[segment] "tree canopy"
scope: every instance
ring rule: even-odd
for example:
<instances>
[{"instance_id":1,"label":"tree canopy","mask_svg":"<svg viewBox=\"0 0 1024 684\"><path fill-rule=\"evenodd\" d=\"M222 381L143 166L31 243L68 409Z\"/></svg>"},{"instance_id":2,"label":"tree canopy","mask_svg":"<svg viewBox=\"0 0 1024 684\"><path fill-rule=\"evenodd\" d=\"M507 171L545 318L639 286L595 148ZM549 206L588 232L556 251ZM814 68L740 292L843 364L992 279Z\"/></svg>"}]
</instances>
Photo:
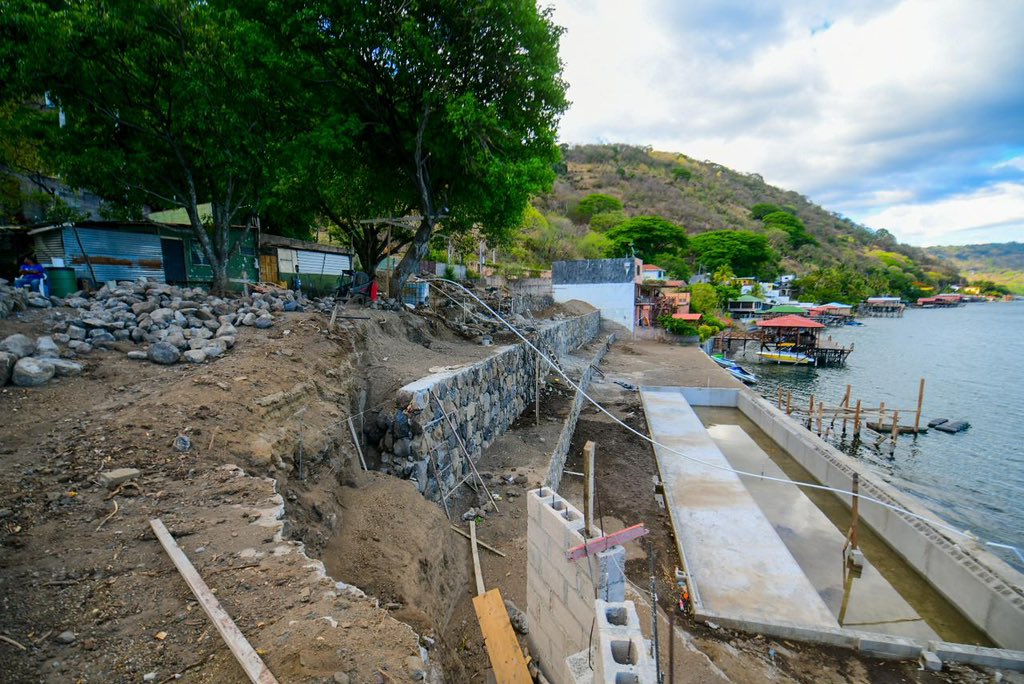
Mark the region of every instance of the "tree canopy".
<instances>
[{"instance_id":1,"label":"tree canopy","mask_svg":"<svg viewBox=\"0 0 1024 684\"><path fill-rule=\"evenodd\" d=\"M728 266L736 273L744 275L765 275L773 269L777 257L769 246L768 241L764 236L747 231L721 230L702 233L690 238L690 246L695 262L708 271L714 271L723 266Z\"/></svg>"},{"instance_id":2,"label":"tree canopy","mask_svg":"<svg viewBox=\"0 0 1024 684\"><path fill-rule=\"evenodd\" d=\"M593 193L582 198L575 207L570 212L570 216L577 222L586 224L590 222L594 216L611 212L621 212L623 206L621 201L609 195L597 193Z\"/></svg>"},{"instance_id":3,"label":"tree canopy","mask_svg":"<svg viewBox=\"0 0 1024 684\"><path fill-rule=\"evenodd\" d=\"M654 263L655 257L661 254L679 254L685 251L688 241L686 230L658 216L639 216L629 219L609 230L604 234L612 245L608 256L627 256L632 253L649 263Z\"/></svg>"}]
</instances>

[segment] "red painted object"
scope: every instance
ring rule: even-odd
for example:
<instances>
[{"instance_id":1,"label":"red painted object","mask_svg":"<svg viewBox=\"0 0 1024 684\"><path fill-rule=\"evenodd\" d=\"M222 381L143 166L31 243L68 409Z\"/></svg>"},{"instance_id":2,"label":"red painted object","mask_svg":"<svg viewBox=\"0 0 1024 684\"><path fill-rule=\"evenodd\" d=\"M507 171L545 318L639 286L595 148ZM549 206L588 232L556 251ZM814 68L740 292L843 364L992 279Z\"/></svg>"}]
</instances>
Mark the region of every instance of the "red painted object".
<instances>
[{"instance_id":1,"label":"red painted object","mask_svg":"<svg viewBox=\"0 0 1024 684\"><path fill-rule=\"evenodd\" d=\"M650 532L644 527L643 522L635 525L605 536L589 540L583 544L570 548L567 553L568 560L574 561L606 550L612 547L643 536Z\"/></svg>"}]
</instances>

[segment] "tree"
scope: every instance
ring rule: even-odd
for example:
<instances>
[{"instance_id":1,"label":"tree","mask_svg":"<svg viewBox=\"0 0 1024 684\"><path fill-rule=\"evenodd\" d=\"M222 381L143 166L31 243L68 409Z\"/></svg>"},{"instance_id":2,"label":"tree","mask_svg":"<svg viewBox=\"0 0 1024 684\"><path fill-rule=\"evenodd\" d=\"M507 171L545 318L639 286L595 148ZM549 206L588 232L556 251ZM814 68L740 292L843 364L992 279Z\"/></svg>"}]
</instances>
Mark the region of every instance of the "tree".
<instances>
[{"instance_id":1,"label":"tree","mask_svg":"<svg viewBox=\"0 0 1024 684\"><path fill-rule=\"evenodd\" d=\"M690 239L690 248L696 262L709 271L714 271L724 265L728 265L734 272L746 275L755 275L774 270L777 257L770 248L766 237L747 231L722 230L702 233Z\"/></svg>"},{"instance_id":2,"label":"tree","mask_svg":"<svg viewBox=\"0 0 1024 684\"><path fill-rule=\"evenodd\" d=\"M720 302L718 294L712 285L704 283L697 283L690 286L691 299L690 300L690 307L693 312L711 315L718 311L720 307Z\"/></svg>"},{"instance_id":3,"label":"tree","mask_svg":"<svg viewBox=\"0 0 1024 684\"><path fill-rule=\"evenodd\" d=\"M863 300L869 296L870 290L867 280L859 273L845 265L835 267L819 268L799 280L795 284L799 289L803 297L812 301L823 302L838 302L854 304Z\"/></svg>"},{"instance_id":4,"label":"tree","mask_svg":"<svg viewBox=\"0 0 1024 684\"><path fill-rule=\"evenodd\" d=\"M594 216L601 214L612 212L621 212L623 208L621 201L608 195L596 193L584 196L570 212L570 216L575 222L585 224L590 222Z\"/></svg>"},{"instance_id":5,"label":"tree","mask_svg":"<svg viewBox=\"0 0 1024 684\"><path fill-rule=\"evenodd\" d=\"M639 216L628 220L611 229L605 234L612 245L609 255L613 257L634 254L648 263L653 263L655 256L662 253L679 254L686 249L688 242L686 230L658 216Z\"/></svg>"},{"instance_id":6,"label":"tree","mask_svg":"<svg viewBox=\"0 0 1024 684\"><path fill-rule=\"evenodd\" d=\"M145 3L111 0L102 4L13 0L6 5L0 23L7 47L0 55L0 80L10 84L16 94L27 99L45 87L67 117L52 153L63 178L73 186L86 188L118 204L184 208L195 236L213 270L215 291L226 289L228 260L239 251L246 235L231 239L230 226L245 223L247 233L267 196L271 161L294 125L269 102L293 102L303 96L285 55L277 51L264 24L243 17L226 1L154 0ZM200 217L199 204L212 204L212 223L208 227Z\"/></svg>"},{"instance_id":7,"label":"tree","mask_svg":"<svg viewBox=\"0 0 1024 684\"><path fill-rule=\"evenodd\" d=\"M392 283L393 292L416 270L438 225L457 233L479 229L490 244L505 243L518 226L529 197L549 187L554 178L553 165L560 157L555 141L557 119L567 105L558 52L560 29L552 23L550 10L539 11L532 0L487 0L471 3L439 2L435 0L384 0L365 4L338 0L313 0L302 10L281 18L295 43L310 54L318 55L326 78L325 97L356 117L358 126L353 135L358 155L365 163L382 169L374 177L388 177L403 202L418 209L418 224Z\"/></svg>"},{"instance_id":8,"label":"tree","mask_svg":"<svg viewBox=\"0 0 1024 684\"><path fill-rule=\"evenodd\" d=\"M778 210L763 216L762 220L766 228L775 228L784 231L789 237L789 246L795 249L806 244L817 244L817 240L807 232L803 221L798 217L786 211Z\"/></svg>"},{"instance_id":9,"label":"tree","mask_svg":"<svg viewBox=\"0 0 1024 684\"><path fill-rule=\"evenodd\" d=\"M663 252L654 255L653 263L665 269L671 279L685 280L689 278L691 274L691 269L686 259L681 253L677 252L673 253Z\"/></svg>"}]
</instances>

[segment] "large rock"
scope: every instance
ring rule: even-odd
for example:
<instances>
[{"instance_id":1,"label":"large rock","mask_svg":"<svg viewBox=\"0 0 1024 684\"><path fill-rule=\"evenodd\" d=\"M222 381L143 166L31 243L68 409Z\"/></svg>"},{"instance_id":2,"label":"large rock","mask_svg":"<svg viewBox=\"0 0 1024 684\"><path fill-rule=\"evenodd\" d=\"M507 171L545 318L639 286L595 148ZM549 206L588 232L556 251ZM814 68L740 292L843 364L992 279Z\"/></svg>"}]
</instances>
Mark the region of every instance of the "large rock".
<instances>
[{"instance_id":1,"label":"large rock","mask_svg":"<svg viewBox=\"0 0 1024 684\"><path fill-rule=\"evenodd\" d=\"M136 303L132 305L132 311L138 316L147 313L153 313L158 307L158 302L153 299Z\"/></svg>"},{"instance_id":2,"label":"large rock","mask_svg":"<svg viewBox=\"0 0 1024 684\"><path fill-rule=\"evenodd\" d=\"M223 354L227 350L227 346L225 342L218 338L219 339L205 341L203 346L201 348L202 350L208 358L215 358Z\"/></svg>"},{"instance_id":3,"label":"large rock","mask_svg":"<svg viewBox=\"0 0 1024 684\"><path fill-rule=\"evenodd\" d=\"M157 342L151 346L148 352L148 358L153 362L165 365L171 365L177 363L180 358L180 353L176 347L166 342Z\"/></svg>"},{"instance_id":4,"label":"large rock","mask_svg":"<svg viewBox=\"0 0 1024 684\"><path fill-rule=\"evenodd\" d=\"M12 380L15 385L26 387L31 387L46 384L55 375L55 367L49 360L26 357L19 360L14 366Z\"/></svg>"},{"instance_id":5,"label":"large rock","mask_svg":"<svg viewBox=\"0 0 1024 684\"><path fill-rule=\"evenodd\" d=\"M51 336L41 336L37 338L35 346L36 350L35 355L40 358L59 358L60 354L60 349Z\"/></svg>"},{"instance_id":6,"label":"large rock","mask_svg":"<svg viewBox=\"0 0 1024 684\"><path fill-rule=\"evenodd\" d=\"M207 357L206 353L200 349L191 349L183 353L185 360L191 363L203 363L206 361Z\"/></svg>"},{"instance_id":7,"label":"large rock","mask_svg":"<svg viewBox=\"0 0 1024 684\"><path fill-rule=\"evenodd\" d=\"M80 374L84 367L80 364L69 360L57 358L46 359L54 366L56 376L61 377L76 375Z\"/></svg>"},{"instance_id":8,"label":"large rock","mask_svg":"<svg viewBox=\"0 0 1024 684\"><path fill-rule=\"evenodd\" d=\"M0 387L6 384L10 378L14 367L18 359L12 354L8 352L0 352Z\"/></svg>"},{"instance_id":9,"label":"large rock","mask_svg":"<svg viewBox=\"0 0 1024 684\"><path fill-rule=\"evenodd\" d=\"M13 334L4 339L0 344L0 351L5 351L14 355L19 359L30 356L35 352L35 344L30 338L22 334Z\"/></svg>"},{"instance_id":10,"label":"large rock","mask_svg":"<svg viewBox=\"0 0 1024 684\"><path fill-rule=\"evenodd\" d=\"M273 323L273 318L268 314L264 314L257 319L255 323L255 327L261 329L266 329L272 327Z\"/></svg>"},{"instance_id":11,"label":"large rock","mask_svg":"<svg viewBox=\"0 0 1024 684\"><path fill-rule=\"evenodd\" d=\"M217 329L215 333L215 337L223 337L232 336L232 337L237 335L237 330L235 326L227 323L222 325Z\"/></svg>"},{"instance_id":12,"label":"large rock","mask_svg":"<svg viewBox=\"0 0 1024 684\"><path fill-rule=\"evenodd\" d=\"M180 350L186 349L188 345L184 335L180 332L173 332L166 337L164 341Z\"/></svg>"},{"instance_id":13,"label":"large rock","mask_svg":"<svg viewBox=\"0 0 1024 684\"><path fill-rule=\"evenodd\" d=\"M74 325L70 325L67 330L67 335L73 340L85 340L87 333L86 329L82 327Z\"/></svg>"}]
</instances>

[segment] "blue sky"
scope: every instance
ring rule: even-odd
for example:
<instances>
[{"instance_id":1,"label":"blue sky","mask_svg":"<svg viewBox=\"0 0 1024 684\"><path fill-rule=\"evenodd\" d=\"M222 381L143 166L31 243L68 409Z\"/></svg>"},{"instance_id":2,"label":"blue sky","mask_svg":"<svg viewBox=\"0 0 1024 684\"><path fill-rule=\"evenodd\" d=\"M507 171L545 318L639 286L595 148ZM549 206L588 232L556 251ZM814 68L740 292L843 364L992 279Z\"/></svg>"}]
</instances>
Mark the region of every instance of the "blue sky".
<instances>
[{"instance_id":1,"label":"blue sky","mask_svg":"<svg viewBox=\"0 0 1024 684\"><path fill-rule=\"evenodd\" d=\"M796 0L773 2L747 0L555 0L555 21L566 28L561 51L572 104L559 127L562 142L628 142L714 161L741 171L759 173L770 183L802 193L813 201L871 227L888 229L902 241L918 245L1024 241L1024 0Z\"/></svg>"}]
</instances>

